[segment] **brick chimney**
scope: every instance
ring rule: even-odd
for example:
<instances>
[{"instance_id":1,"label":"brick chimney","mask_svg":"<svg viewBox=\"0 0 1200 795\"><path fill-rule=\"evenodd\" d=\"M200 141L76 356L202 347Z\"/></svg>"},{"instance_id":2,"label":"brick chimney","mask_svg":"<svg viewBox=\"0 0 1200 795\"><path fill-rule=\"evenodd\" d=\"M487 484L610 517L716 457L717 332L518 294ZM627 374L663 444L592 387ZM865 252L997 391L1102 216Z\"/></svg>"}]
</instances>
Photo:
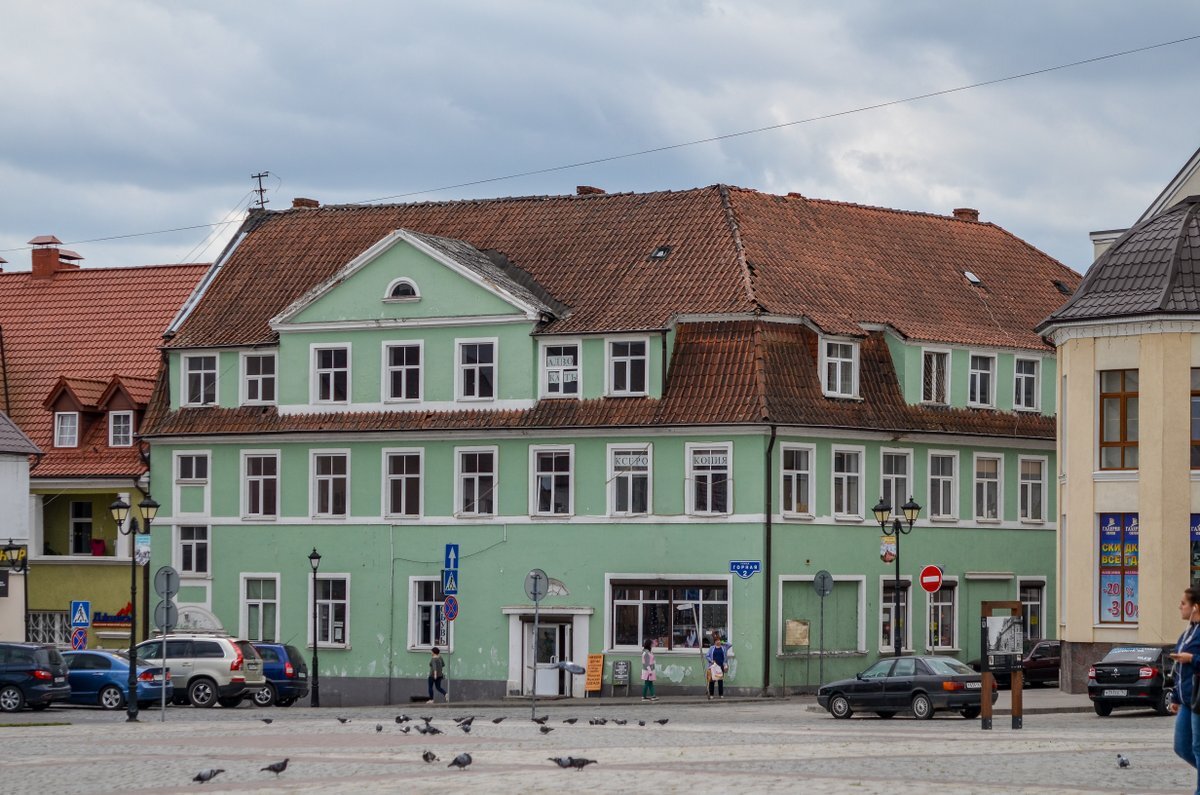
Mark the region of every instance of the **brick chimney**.
<instances>
[{"instance_id":1,"label":"brick chimney","mask_svg":"<svg viewBox=\"0 0 1200 795\"><path fill-rule=\"evenodd\" d=\"M84 259L79 253L59 248L61 241L53 235L42 235L30 240L29 244L35 246L32 252L32 279L52 279L55 272L59 270L74 270L80 267L76 260Z\"/></svg>"},{"instance_id":2,"label":"brick chimney","mask_svg":"<svg viewBox=\"0 0 1200 795\"><path fill-rule=\"evenodd\" d=\"M320 207L319 201L314 199L302 197L294 197L292 203L293 209L316 209Z\"/></svg>"},{"instance_id":3,"label":"brick chimney","mask_svg":"<svg viewBox=\"0 0 1200 795\"><path fill-rule=\"evenodd\" d=\"M604 189L592 186L585 185L581 185L576 187L576 194L580 196L589 195L602 195L607 193Z\"/></svg>"},{"instance_id":4,"label":"brick chimney","mask_svg":"<svg viewBox=\"0 0 1200 795\"><path fill-rule=\"evenodd\" d=\"M953 215L956 219L964 221L977 222L979 221L979 211L976 209L963 207L965 208L955 208L953 211Z\"/></svg>"}]
</instances>

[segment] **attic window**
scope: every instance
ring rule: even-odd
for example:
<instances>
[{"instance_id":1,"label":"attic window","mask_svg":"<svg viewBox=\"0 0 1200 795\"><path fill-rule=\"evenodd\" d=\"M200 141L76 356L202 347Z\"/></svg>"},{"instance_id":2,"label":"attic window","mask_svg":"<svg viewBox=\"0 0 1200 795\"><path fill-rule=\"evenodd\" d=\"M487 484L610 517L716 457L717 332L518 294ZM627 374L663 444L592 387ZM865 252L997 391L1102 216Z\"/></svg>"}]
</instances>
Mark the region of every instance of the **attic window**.
<instances>
[{"instance_id":1,"label":"attic window","mask_svg":"<svg viewBox=\"0 0 1200 795\"><path fill-rule=\"evenodd\" d=\"M982 280L975 274L971 271L967 270L963 272L966 279L972 284L976 286L980 286L982 284Z\"/></svg>"},{"instance_id":2,"label":"attic window","mask_svg":"<svg viewBox=\"0 0 1200 795\"><path fill-rule=\"evenodd\" d=\"M1060 280L1052 280L1052 283L1057 290L1064 296L1071 296L1073 291L1065 283Z\"/></svg>"},{"instance_id":3,"label":"attic window","mask_svg":"<svg viewBox=\"0 0 1200 795\"><path fill-rule=\"evenodd\" d=\"M662 261L666 259L673 248L669 245L660 245L650 254L649 259L652 261Z\"/></svg>"},{"instance_id":4,"label":"attic window","mask_svg":"<svg viewBox=\"0 0 1200 795\"><path fill-rule=\"evenodd\" d=\"M385 300L392 301L414 301L419 300L420 294L415 282L407 278L399 278L390 283L385 296Z\"/></svg>"}]
</instances>

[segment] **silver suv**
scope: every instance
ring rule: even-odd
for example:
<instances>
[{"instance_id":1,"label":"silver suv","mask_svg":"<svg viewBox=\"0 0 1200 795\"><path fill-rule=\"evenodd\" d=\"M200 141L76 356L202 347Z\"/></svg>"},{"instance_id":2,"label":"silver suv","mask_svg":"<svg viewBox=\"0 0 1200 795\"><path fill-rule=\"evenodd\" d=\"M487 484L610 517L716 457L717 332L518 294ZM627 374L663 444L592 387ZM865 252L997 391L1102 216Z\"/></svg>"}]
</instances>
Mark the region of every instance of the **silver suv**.
<instances>
[{"instance_id":1,"label":"silver suv","mask_svg":"<svg viewBox=\"0 0 1200 795\"><path fill-rule=\"evenodd\" d=\"M164 637L144 641L136 647L139 661L169 667L174 688L174 703L185 704L189 702L196 707L211 707L216 702L225 707L235 707L267 686L262 659L250 642L225 635L192 632L171 634L165 637L166 655L164 662L163 649Z\"/></svg>"}]
</instances>

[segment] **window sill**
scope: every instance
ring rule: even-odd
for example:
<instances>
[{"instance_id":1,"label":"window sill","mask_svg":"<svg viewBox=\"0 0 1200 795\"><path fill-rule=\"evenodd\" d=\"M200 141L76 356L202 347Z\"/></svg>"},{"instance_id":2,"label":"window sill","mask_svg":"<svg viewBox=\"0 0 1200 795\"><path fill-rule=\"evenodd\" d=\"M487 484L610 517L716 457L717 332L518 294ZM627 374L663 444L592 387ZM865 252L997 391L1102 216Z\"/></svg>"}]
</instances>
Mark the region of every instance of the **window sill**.
<instances>
[{"instance_id":1,"label":"window sill","mask_svg":"<svg viewBox=\"0 0 1200 795\"><path fill-rule=\"evenodd\" d=\"M861 523L864 521L864 517L857 515L833 515L833 522L850 523Z\"/></svg>"},{"instance_id":2,"label":"window sill","mask_svg":"<svg viewBox=\"0 0 1200 795\"><path fill-rule=\"evenodd\" d=\"M1040 413L1040 407L1014 406L1014 412L1027 413Z\"/></svg>"},{"instance_id":3,"label":"window sill","mask_svg":"<svg viewBox=\"0 0 1200 795\"><path fill-rule=\"evenodd\" d=\"M274 522L278 520L278 515L258 515L246 514L241 517L243 521ZM329 518L327 517L313 517L316 518Z\"/></svg>"},{"instance_id":4,"label":"window sill","mask_svg":"<svg viewBox=\"0 0 1200 795\"><path fill-rule=\"evenodd\" d=\"M838 399L842 400L863 402L864 399L861 395L853 394L833 393L827 392L823 392L823 396L827 398Z\"/></svg>"},{"instance_id":5,"label":"window sill","mask_svg":"<svg viewBox=\"0 0 1200 795\"><path fill-rule=\"evenodd\" d=\"M539 394L539 400L574 400L578 401L582 399L582 396L578 394Z\"/></svg>"},{"instance_id":6,"label":"window sill","mask_svg":"<svg viewBox=\"0 0 1200 795\"><path fill-rule=\"evenodd\" d=\"M974 520L977 524L982 524L999 525L1003 523L1003 519L992 517L988 518L976 516Z\"/></svg>"},{"instance_id":7,"label":"window sill","mask_svg":"<svg viewBox=\"0 0 1200 795\"><path fill-rule=\"evenodd\" d=\"M1123 470L1098 470L1093 472L1093 480L1096 482L1137 482L1139 479L1139 470L1135 469L1125 469Z\"/></svg>"},{"instance_id":8,"label":"window sill","mask_svg":"<svg viewBox=\"0 0 1200 795\"><path fill-rule=\"evenodd\" d=\"M439 646L429 645L427 646L413 645L408 646L406 650L409 652L420 653L431 653L433 648L438 648L441 655L452 654L454 650L452 643L445 646L437 645Z\"/></svg>"},{"instance_id":9,"label":"window sill","mask_svg":"<svg viewBox=\"0 0 1200 795\"><path fill-rule=\"evenodd\" d=\"M1045 524L1045 519L1029 519L1021 518L1020 523L1024 525L1037 526L1041 526Z\"/></svg>"},{"instance_id":10,"label":"window sill","mask_svg":"<svg viewBox=\"0 0 1200 795\"><path fill-rule=\"evenodd\" d=\"M568 520L574 517L574 513L534 513L529 515L531 520Z\"/></svg>"},{"instance_id":11,"label":"window sill","mask_svg":"<svg viewBox=\"0 0 1200 795\"><path fill-rule=\"evenodd\" d=\"M348 651L352 649L352 644L334 643L321 643L319 647L318 651L333 650L344 650ZM311 650L313 648L313 644L309 642L306 647Z\"/></svg>"},{"instance_id":12,"label":"window sill","mask_svg":"<svg viewBox=\"0 0 1200 795\"><path fill-rule=\"evenodd\" d=\"M958 647L936 647L926 651L926 653L935 655L944 654L959 654L962 650Z\"/></svg>"},{"instance_id":13,"label":"window sill","mask_svg":"<svg viewBox=\"0 0 1200 795\"><path fill-rule=\"evenodd\" d=\"M781 517L786 520L813 520L816 516L811 513L788 513L786 512L781 514Z\"/></svg>"},{"instance_id":14,"label":"window sill","mask_svg":"<svg viewBox=\"0 0 1200 795\"><path fill-rule=\"evenodd\" d=\"M407 515L385 514L380 518L386 521L418 521L424 518L423 515Z\"/></svg>"},{"instance_id":15,"label":"window sill","mask_svg":"<svg viewBox=\"0 0 1200 795\"><path fill-rule=\"evenodd\" d=\"M495 402L495 397L477 397L460 395L455 397L455 402L466 403L491 403Z\"/></svg>"},{"instance_id":16,"label":"window sill","mask_svg":"<svg viewBox=\"0 0 1200 795\"><path fill-rule=\"evenodd\" d=\"M930 516L928 520L933 523L941 523L946 524L951 523L955 523L959 521L957 516Z\"/></svg>"},{"instance_id":17,"label":"window sill","mask_svg":"<svg viewBox=\"0 0 1200 795\"><path fill-rule=\"evenodd\" d=\"M647 392L623 392L619 393L609 393L604 396L607 398L634 398L647 397L649 393Z\"/></svg>"},{"instance_id":18,"label":"window sill","mask_svg":"<svg viewBox=\"0 0 1200 795\"><path fill-rule=\"evenodd\" d=\"M610 512L606 515L611 518L646 518L651 515L647 512Z\"/></svg>"},{"instance_id":19,"label":"window sill","mask_svg":"<svg viewBox=\"0 0 1200 795\"><path fill-rule=\"evenodd\" d=\"M345 521L348 517L348 515L312 515L310 518L314 521L334 522Z\"/></svg>"},{"instance_id":20,"label":"window sill","mask_svg":"<svg viewBox=\"0 0 1200 795\"><path fill-rule=\"evenodd\" d=\"M703 513L689 512L687 515L692 518L697 519L725 519L731 516L732 514L728 512L716 513Z\"/></svg>"},{"instance_id":21,"label":"window sill","mask_svg":"<svg viewBox=\"0 0 1200 795\"><path fill-rule=\"evenodd\" d=\"M457 520L467 521L488 520L493 520L497 518L497 514L486 514L478 513L474 514L466 513L457 513L452 516Z\"/></svg>"},{"instance_id":22,"label":"window sill","mask_svg":"<svg viewBox=\"0 0 1200 795\"><path fill-rule=\"evenodd\" d=\"M973 403L969 402L966 404L967 408L974 409L994 410L997 408L995 404L989 404Z\"/></svg>"},{"instance_id":23,"label":"window sill","mask_svg":"<svg viewBox=\"0 0 1200 795\"><path fill-rule=\"evenodd\" d=\"M259 407L274 406L278 405L276 401L244 401L240 406L251 407Z\"/></svg>"},{"instance_id":24,"label":"window sill","mask_svg":"<svg viewBox=\"0 0 1200 795\"><path fill-rule=\"evenodd\" d=\"M214 401L209 403L184 403L180 404L180 408L216 408L220 405Z\"/></svg>"},{"instance_id":25,"label":"window sill","mask_svg":"<svg viewBox=\"0 0 1200 795\"><path fill-rule=\"evenodd\" d=\"M200 573L179 571L181 584L187 585L189 582L204 583L212 581L212 573Z\"/></svg>"}]
</instances>

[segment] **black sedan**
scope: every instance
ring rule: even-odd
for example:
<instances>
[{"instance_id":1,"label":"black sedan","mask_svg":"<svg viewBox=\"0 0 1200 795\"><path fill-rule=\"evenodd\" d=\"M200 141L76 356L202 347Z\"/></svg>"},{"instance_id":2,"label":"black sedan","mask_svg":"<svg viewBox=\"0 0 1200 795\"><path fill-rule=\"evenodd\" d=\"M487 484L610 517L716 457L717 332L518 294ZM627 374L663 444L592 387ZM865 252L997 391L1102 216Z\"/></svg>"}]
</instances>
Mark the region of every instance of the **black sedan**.
<instances>
[{"instance_id":1,"label":"black sedan","mask_svg":"<svg viewBox=\"0 0 1200 795\"><path fill-rule=\"evenodd\" d=\"M1100 661L1090 666L1088 674L1088 693L1097 715L1104 717L1110 715L1114 707L1133 707L1150 708L1162 716L1168 714L1171 697L1173 662L1168 655L1175 649L1171 646L1119 646L1114 648Z\"/></svg>"},{"instance_id":2,"label":"black sedan","mask_svg":"<svg viewBox=\"0 0 1200 795\"><path fill-rule=\"evenodd\" d=\"M818 703L836 718L848 718L857 710L872 711L883 718L891 718L899 711L910 711L917 719L930 719L937 710L952 710L971 720L981 713L982 676L954 658L935 656L906 656L880 660L853 679L840 680L822 686L818 692ZM994 689L991 696L993 704L998 695Z\"/></svg>"}]
</instances>

